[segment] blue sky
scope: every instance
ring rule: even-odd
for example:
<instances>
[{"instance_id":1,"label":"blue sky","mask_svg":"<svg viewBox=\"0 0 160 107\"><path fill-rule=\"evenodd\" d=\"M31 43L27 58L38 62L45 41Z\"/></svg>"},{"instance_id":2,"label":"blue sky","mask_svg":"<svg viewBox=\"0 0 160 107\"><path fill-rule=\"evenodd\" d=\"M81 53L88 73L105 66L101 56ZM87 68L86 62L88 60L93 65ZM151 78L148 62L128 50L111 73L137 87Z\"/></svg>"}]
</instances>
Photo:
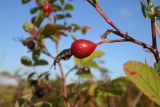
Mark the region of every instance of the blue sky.
<instances>
[{"instance_id":1,"label":"blue sky","mask_svg":"<svg viewBox=\"0 0 160 107\"><path fill-rule=\"evenodd\" d=\"M25 55L29 55L26 48L22 46L19 42L15 42L12 38L19 37L26 37L29 35L23 31L22 26L25 21L29 21L32 16L29 12L29 9L35 5L34 3L30 3L26 5L21 4L20 0L2 0L0 8L1 17L0 24L1 24L0 29L0 33L1 37L0 42L0 71L5 70L12 72L21 67L25 69L25 66L21 65L20 60L21 56ZM100 0L100 5L108 17L111 18L114 23L124 32L128 32L129 35L133 35L134 38L138 39L147 43L151 43L150 20L144 18L141 12L140 4L140 0ZM129 60L135 60L144 62L145 58L151 65L153 63L154 59L152 55L143 51L142 47L136 45L132 43L117 43L113 44L104 44L97 48L97 50L102 50L107 53L102 57L106 62L105 66L110 70L110 76L114 78L118 76L124 75L123 70L123 63ZM85 35L80 34L82 33L77 33L75 34L78 38L82 38L91 40L97 42L101 40L99 36L107 30L111 28L98 13L97 13L93 7L83 0L74 0L73 3L75 7L75 11L73 13L73 19L68 21L72 21L81 25L89 25L94 29L90 31ZM63 37L60 43L61 46L60 49L68 48L72 42L70 38ZM55 55L54 44L48 42L48 46L53 55ZM73 64L73 60L64 62L64 68L72 64ZM47 58L46 56L41 56L48 59L50 64L49 66L42 68L48 70L52 63L52 60ZM111 34L108 38L113 39L117 38L117 36ZM155 4L160 4L160 0L155 0ZM71 63L67 66L68 62ZM158 41L160 40L158 36ZM160 43L158 42L159 47Z\"/></svg>"}]
</instances>

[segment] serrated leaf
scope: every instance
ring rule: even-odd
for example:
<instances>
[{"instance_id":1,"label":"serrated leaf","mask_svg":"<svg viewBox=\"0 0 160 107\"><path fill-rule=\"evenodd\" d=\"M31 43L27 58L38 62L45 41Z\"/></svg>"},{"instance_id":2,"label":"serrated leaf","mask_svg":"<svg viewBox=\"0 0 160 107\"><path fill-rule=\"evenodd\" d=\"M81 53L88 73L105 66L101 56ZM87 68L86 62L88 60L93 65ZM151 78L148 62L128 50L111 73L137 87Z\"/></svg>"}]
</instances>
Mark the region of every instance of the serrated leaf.
<instances>
[{"instance_id":1,"label":"serrated leaf","mask_svg":"<svg viewBox=\"0 0 160 107\"><path fill-rule=\"evenodd\" d=\"M23 56L21 59L21 63L27 66L32 66L32 62L30 58L26 56Z\"/></svg>"},{"instance_id":2,"label":"serrated leaf","mask_svg":"<svg viewBox=\"0 0 160 107\"><path fill-rule=\"evenodd\" d=\"M67 3L67 5L66 3L64 9L67 10L74 10L74 8L71 4Z\"/></svg>"},{"instance_id":3,"label":"serrated leaf","mask_svg":"<svg viewBox=\"0 0 160 107\"><path fill-rule=\"evenodd\" d=\"M36 61L34 65L36 66L43 65L48 65L48 62L46 60L40 59Z\"/></svg>"},{"instance_id":4,"label":"serrated leaf","mask_svg":"<svg viewBox=\"0 0 160 107\"><path fill-rule=\"evenodd\" d=\"M124 64L124 70L126 74L133 83L145 94L152 100L156 102L156 103L160 105L160 77L153 68L152 68L148 65L144 64L140 62L132 61L128 61L128 62Z\"/></svg>"},{"instance_id":5,"label":"serrated leaf","mask_svg":"<svg viewBox=\"0 0 160 107\"><path fill-rule=\"evenodd\" d=\"M39 102L33 105L35 106L32 107L53 107L51 103L45 102Z\"/></svg>"}]
</instances>

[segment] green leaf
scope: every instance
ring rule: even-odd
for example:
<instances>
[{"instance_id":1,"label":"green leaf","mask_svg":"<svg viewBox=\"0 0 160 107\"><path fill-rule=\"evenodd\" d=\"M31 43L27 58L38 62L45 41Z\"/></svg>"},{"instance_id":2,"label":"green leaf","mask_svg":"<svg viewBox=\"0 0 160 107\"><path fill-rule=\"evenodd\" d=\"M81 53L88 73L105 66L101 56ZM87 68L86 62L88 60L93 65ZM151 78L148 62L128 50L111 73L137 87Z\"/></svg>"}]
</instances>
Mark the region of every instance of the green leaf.
<instances>
[{"instance_id":1,"label":"green leaf","mask_svg":"<svg viewBox=\"0 0 160 107\"><path fill-rule=\"evenodd\" d=\"M59 39L58 35L50 35L50 38L54 41L58 42L60 38Z\"/></svg>"},{"instance_id":2,"label":"green leaf","mask_svg":"<svg viewBox=\"0 0 160 107\"><path fill-rule=\"evenodd\" d=\"M46 0L51 4L52 4L58 0Z\"/></svg>"},{"instance_id":3,"label":"green leaf","mask_svg":"<svg viewBox=\"0 0 160 107\"><path fill-rule=\"evenodd\" d=\"M58 4L54 4L53 3L52 8L54 11L58 11L62 10L61 6L57 5Z\"/></svg>"},{"instance_id":4,"label":"green leaf","mask_svg":"<svg viewBox=\"0 0 160 107\"><path fill-rule=\"evenodd\" d=\"M152 100L156 102L156 103L160 105L160 77L153 68L152 68L148 65L144 64L140 62L132 61L130 61L124 64L124 70L129 79L145 94Z\"/></svg>"},{"instance_id":5,"label":"green leaf","mask_svg":"<svg viewBox=\"0 0 160 107\"><path fill-rule=\"evenodd\" d=\"M95 94L95 90L99 87L95 84L92 84L89 89L89 95L94 96Z\"/></svg>"},{"instance_id":6,"label":"green leaf","mask_svg":"<svg viewBox=\"0 0 160 107\"><path fill-rule=\"evenodd\" d=\"M74 62L76 65L88 67L93 67L95 68L99 65L95 64L97 63L95 62L91 59L85 60L74 57Z\"/></svg>"},{"instance_id":7,"label":"green leaf","mask_svg":"<svg viewBox=\"0 0 160 107\"><path fill-rule=\"evenodd\" d=\"M147 1L150 7L152 4L153 0L147 0Z\"/></svg>"},{"instance_id":8,"label":"green leaf","mask_svg":"<svg viewBox=\"0 0 160 107\"><path fill-rule=\"evenodd\" d=\"M32 14L36 13L39 9L39 7L35 7L30 9L30 13Z\"/></svg>"},{"instance_id":9,"label":"green leaf","mask_svg":"<svg viewBox=\"0 0 160 107\"><path fill-rule=\"evenodd\" d=\"M57 20L64 19L66 17L62 14L57 14L56 17Z\"/></svg>"},{"instance_id":10,"label":"green leaf","mask_svg":"<svg viewBox=\"0 0 160 107\"><path fill-rule=\"evenodd\" d=\"M26 4L30 2L32 0L21 0L22 4Z\"/></svg>"},{"instance_id":11,"label":"green leaf","mask_svg":"<svg viewBox=\"0 0 160 107\"><path fill-rule=\"evenodd\" d=\"M34 25L33 24L29 22L25 22L23 25L23 29L27 32L29 32L33 30L34 29Z\"/></svg>"},{"instance_id":12,"label":"green leaf","mask_svg":"<svg viewBox=\"0 0 160 107\"><path fill-rule=\"evenodd\" d=\"M34 50L32 54L32 58L35 62L36 61L39 59L40 55L40 51L38 50Z\"/></svg>"},{"instance_id":13,"label":"green leaf","mask_svg":"<svg viewBox=\"0 0 160 107\"><path fill-rule=\"evenodd\" d=\"M38 15L37 17L36 15L35 21L34 19L33 23L37 28L39 28L41 24L47 15L45 15L47 14L42 11L40 11Z\"/></svg>"},{"instance_id":14,"label":"green leaf","mask_svg":"<svg viewBox=\"0 0 160 107\"><path fill-rule=\"evenodd\" d=\"M36 66L43 65L48 65L48 62L46 60L40 59L36 61L34 65Z\"/></svg>"},{"instance_id":15,"label":"green leaf","mask_svg":"<svg viewBox=\"0 0 160 107\"><path fill-rule=\"evenodd\" d=\"M65 16L69 18L72 18L72 15L70 13L66 13L66 15Z\"/></svg>"},{"instance_id":16,"label":"green leaf","mask_svg":"<svg viewBox=\"0 0 160 107\"><path fill-rule=\"evenodd\" d=\"M100 0L98 0L94 0L97 4L99 1ZM93 0L89 0L90 2L94 3Z\"/></svg>"},{"instance_id":17,"label":"green leaf","mask_svg":"<svg viewBox=\"0 0 160 107\"><path fill-rule=\"evenodd\" d=\"M98 58L104 55L104 52L100 51L96 51L98 50L94 51L89 57L83 59L79 59L75 57L74 56L74 61L76 65L80 65L93 68L99 68L98 64L94 61L93 60L93 59Z\"/></svg>"},{"instance_id":18,"label":"green leaf","mask_svg":"<svg viewBox=\"0 0 160 107\"><path fill-rule=\"evenodd\" d=\"M92 72L82 71L80 72L75 73L80 77L83 78L92 78L94 76L90 73Z\"/></svg>"},{"instance_id":19,"label":"green leaf","mask_svg":"<svg viewBox=\"0 0 160 107\"><path fill-rule=\"evenodd\" d=\"M86 34L87 30L86 28L82 28L81 30L82 34Z\"/></svg>"},{"instance_id":20,"label":"green leaf","mask_svg":"<svg viewBox=\"0 0 160 107\"><path fill-rule=\"evenodd\" d=\"M110 82L114 84L115 83L126 83L131 81L126 77L119 77L114 79Z\"/></svg>"},{"instance_id":21,"label":"green leaf","mask_svg":"<svg viewBox=\"0 0 160 107\"><path fill-rule=\"evenodd\" d=\"M77 40L77 37L73 35L71 35L71 37L74 41Z\"/></svg>"},{"instance_id":22,"label":"green leaf","mask_svg":"<svg viewBox=\"0 0 160 107\"><path fill-rule=\"evenodd\" d=\"M54 34L57 33L57 30L62 30L66 29L65 25L53 24L47 24L47 26L46 24L42 30L41 29L41 34L48 36L52 35L56 35Z\"/></svg>"},{"instance_id":23,"label":"green leaf","mask_svg":"<svg viewBox=\"0 0 160 107\"><path fill-rule=\"evenodd\" d=\"M154 68L157 73L160 74L160 62L156 63L154 63Z\"/></svg>"},{"instance_id":24,"label":"green leaf","mask_svg":"<svg viewBox=\"0 0 160 107\"><path fill-rule=\"evenodd\" d=\"M145 3L142 1L141 2L141 10L142 12L144 17L147 18L149 16L147 11L147 7Z\"/></svg>"},{"instance_id":25,"label":"green leaf","mask_svg":"<svg viewBox=\"0 0 160 107\"><path fill-rule=\"evenodd\" d=\"M24 55L21 59L21 63L24 65L28 66L32 66L32 62L29 57L25 56Z\"/></svg>"},{"instance_id":26,"label":"green leaf","mask_svg":"<svg viewBox=\"0 0 160 107\"><path fill-rule=\"evenodd\" d=\"M32 107L53 107L51 103L47 102L39 102L33 105L35 106Z\"/></svg>"},{"instance_id":27,"label":"green leaf","mask_svg":"<svg viewBox=\"0 0 160 107\"><path fill-rule=\"evenodd\" d=\"M91 55L86 58L82 59L85 61L96 58L98 58L102 57L105 53L101 51L97 50L95 50Z\"/></svg>"},{"instance_id":28,"label":"green leaf","mask_svg":"<svg viewBox=\"0 0 160 107\"><path fill-rule=\"evenodd\" d=\"M71 4L67 3L67 5L66 3L64 9L67 10L74 10L74 8Z\"/></svg>"},{"instance_id":29,"label":"green leaf","mask_svg":"<svg viewBox=\"0 0 160 107\"><path fill-rule=\"evenodd\" d=\"M83 64L82 62L82 66L88 67L91 68L99 68L99 67L95 61L91 60L89 60L85 61Z\"/></svg>"},{"instance_id":30,"label":"green leaf","mask_svg":"<svg viewBox=\"0 0 160 107\"><path fill-rule=\"evenodd\" d=\"M160 18L160 6L156 6L155 8L154 6L154 15L158 18Z\"/></svg>"}]
</instances>

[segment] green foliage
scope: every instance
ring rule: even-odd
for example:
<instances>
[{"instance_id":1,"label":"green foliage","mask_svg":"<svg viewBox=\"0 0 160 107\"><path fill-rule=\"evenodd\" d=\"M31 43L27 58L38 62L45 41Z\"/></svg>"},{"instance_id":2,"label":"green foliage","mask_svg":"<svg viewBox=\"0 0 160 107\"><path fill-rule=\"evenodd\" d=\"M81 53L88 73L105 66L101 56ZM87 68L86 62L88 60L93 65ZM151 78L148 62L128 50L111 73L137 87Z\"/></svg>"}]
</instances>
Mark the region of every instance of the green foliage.
<instances>
[{"instance_id":1,"label":"green foliage","mask_svg":"<svg viewBox=\"0 0 160 107\"><path fill-rule=\"evenodd\" d=\"M48 65L48 62L47 61L43 59L41 59L37 60L34 64L36 66Z\"/></svg>"},{"instance_id":2,"label":"green foliage","mask_svg":"<svg viewBox=\"0 0 160 107\"><path fill-rule=\"evenodd\" d=\"M53 4L52 7L53 10L56 11L61 11L62 9L62 7L56 4Z\"/></svg>"},{"instance_id":3,"label":"green foliage","mask_svg":"<svg viewBox=\"0 0 160 107\"><path fill-rule=\"evenodd\" d=\"M76 73L79 77L84 78L92 78L93 76L90 71L79 71Z\"/></svg>"},{"instance_id":4,"label":"green foliage","mask_svg":"<svg viewBox=\"0 0 160 107\"><path fill-rule=\"evenodd\" d=\"M33 30L34 29L34 25L28 22L25 22L23 25L23 29L27 32L29 32Z\"/></svg>"},{"instance_id":5,"label":"green foliage","mask_svg":"<svg viewBox=\"0 0 160 107\"><path fill-rule=\"evenodd\" d=\"M66 3L64 9L67 10L74 10L74 8L71 4L67 3L67 5Z\"/></svg>"},{"instance_id":6,"label":"green foliage","mask_svg":"<svg viewBox=\"0 0 160 107\"><path fill-rule=\"evenodd\" d=\"M144 17L147 18L148 16L147 7L145 3L141 1L141 9Z\"/></svg>"},{"instance_id":7,"label":"green foliage","mask_svg":"<svg viewBox=\"0 0 160 107\"><path fill-rule=\"evenodd\" d=\"M88 0L93 3L95 3L93 2L97 3L101 0Z\"/></svg>"},{"instance_id":8,"label":"green foliage","mask_svg":"<svg viewBox=\"0 0 160 107\"><path fill-rule=\"evenodd\" d=\"M47 26L46 24L42 30L41 29L41 34L44 35L48 36L53 35L55 35L56 34L58 30L62 30L66 29L65 25L55 24L47 24Z\"/></svg>"},{"instance_id":9,"label":"green foliage","mask_svg":"<svg viewBox=\"0 0 160 107\"><path fill-rule=\"evenodd\" d=\"M102 57L104 54L104 52L96 50L97 51L94 51L91 55L86 58L82 59L79 59L74 57L74 61L76 65L80 65L81 67L81 65L89 67L98 68L98 66L94 60L93 59Z\"/></svg>"},{"instance_id":10,"label":"green foliage","mask_svg":"<svg viewBox=\"0 0 160 107\"><path fill-rule=\"evenodd\" d=\"M25 56L24 55L21 59L21 63L27 66L32 66L33 65L31 59L29 57Z\"/></svg>"},{"instance_id":11,"label":"green foliage","mask_svg":"<svg viewBox=\"0 0 160 107\"><path fill-rule=\"evenodd\" d=\"M130 61L124 64L124 70L129 79L145 94L151 99L156 102L156 103L160 105L160 77L156 72L154 69L147 65L142 63L133 61Z\"/></svg>"},{"instance_id":12,"label":"green foliage","mask_svg":"<svg viewBox=\"0 0 160 107\"><path fill-rule=\"evenodd\" d=\"M41 102L34 104L34 106L32 107L53 107L51 103L45 102Z\"/></svg>"},{"instance_id":13,"label":"green foliage","mask_svg":"<svg viewBox=\"0 0 160 107\"><path fill-rule=\"evenodd\" d=\"M26 4L30 2L32 0L21 0L22 4Z\"/></svg>"},{"instance_id":14,"label":"green foliage","mask_svg":"<svg viewBox=\"0 0 160 107\"><path fill-rule=\"evenodd\" d=\"M30 9L30 13L32 14L36 13L39 9L39 7L34 7Z\"/></svg>"},{"instance_id":15,"label":"green foliage","mask_svg":"<svg viewBox=\"0 0 160 107\"><path fill-rule=\"evenodd\" d=\"M157 73L160 74L160 62L156 63L154 63L154 68Z\"/></svg>"},{"instance_id":16,"label":"green foliage","mask_svg":"<svg viewBox=\"0 0 160 107\"><path fill-rule=\"evenodd\" d=\"M52 4L58 0L46 0L51 4Z\"/></svg>"},{"instance_id":17,"label":"green foliage","mask_svg":"<svg viewBox=\"0 0 160 107\"><path fill-rule=\"evenodd\" d=\"M33 23L37 28L39 28L42 22L45 18L47 15L47 14L42 11L39 11L38 16L36 16L35 21L34 19Z\"/></svg>"}]
</instances>

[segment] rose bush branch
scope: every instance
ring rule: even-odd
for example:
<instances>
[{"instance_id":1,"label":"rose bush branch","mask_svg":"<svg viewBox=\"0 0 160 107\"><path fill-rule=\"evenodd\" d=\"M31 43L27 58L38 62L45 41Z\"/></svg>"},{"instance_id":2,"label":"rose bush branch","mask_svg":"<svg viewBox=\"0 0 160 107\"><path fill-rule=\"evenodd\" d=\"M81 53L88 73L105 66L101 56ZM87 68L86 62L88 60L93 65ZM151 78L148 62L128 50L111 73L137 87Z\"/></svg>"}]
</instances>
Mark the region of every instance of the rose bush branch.
<instances>
[{"instance_id":1,"label":"rose bush branch","mask_svg":"<svg viewBox=\"0 0 160 107\"><path fill-rule=\"evenodd\" d=\"M67 96L67 90L66 79L62 65L61 61L60 63L59 61L58 64L60 71L62 79L63 92L63 96L66 100ZM56 43L55 41L56 49L57 55L59 52L59 41L57 41ZM67 102L67 107L71 107L69 102Z\"/></svg>"},{"instance_id":2,"label":"rose bush branch","mask_svg":"<svg viewBox=\"0 0 160 107\"><path fill-rule=\"evenodd\" d=\"M105 20L105 21L115 29L114 34L115 34L125 39L125 41L128 41L139 45L142 46L142 47L147 49L154 55L156 62L160 61L160 56L158 52L156 41L156 37L155 32L156 32L155 28L155 24L152 24L152 37L153 43L154 45L152 46L141 41L135 39L128 35L128 33L125 33L120 30L112 21L113 20L109 20L111 19L107 17L101 8L95 0L87 0L89 4L90 3L97 11ZM151 22L154 23L154 21Z\"/></svg>"}]
</instances>

